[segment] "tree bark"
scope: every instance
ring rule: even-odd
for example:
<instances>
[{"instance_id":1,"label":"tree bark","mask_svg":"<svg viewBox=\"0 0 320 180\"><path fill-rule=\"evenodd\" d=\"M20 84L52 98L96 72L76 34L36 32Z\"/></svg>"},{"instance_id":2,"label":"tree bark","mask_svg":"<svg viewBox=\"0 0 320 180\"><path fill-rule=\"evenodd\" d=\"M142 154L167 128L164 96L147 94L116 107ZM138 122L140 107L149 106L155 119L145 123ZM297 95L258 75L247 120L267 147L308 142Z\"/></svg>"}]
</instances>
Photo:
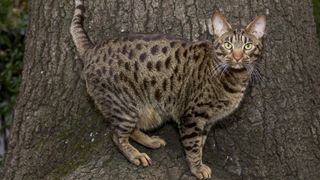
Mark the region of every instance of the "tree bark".
<instances>
[{"instance_id":1,"label":"tree bark","mask_svg":"<svg viewBox=\"0 0 320 180\"><path fill-rule=\"evenodd\" d=\"M256 83L249 89L241 106L233 115L218 123L209 135L204 152L204 160L213 170L213 179L225 180L248 179L301 179L316 180L320 175L320 77L318 61L319 51L316 40L316 33L310 1L286 0L245 0L239 1L219 0L96 0L85 2L86 12L85 28L94 42L119 35L123 32L162 32L194 40L208 33L208 21L213 11L220 10L233 24L244 25L257 15L267 15L267 34L265 38L265 50L259 65L263 79L260 83ZM175 125L169 124L151 134L159 135L167 141L167 147L157 150L150 150L135 144L141 151L149 154L154 163L151 167L145 168L136 167L128 162L118 151L111 141L108 122L99 113L87 94L84 82L81 78L82 64L76 53L69 31L74 5L73 1L33 0L29 2L29 21L24 62L23 80L14 114L15 118L10 140L9 149L5 162L4 179L11 179L174 179L194 179L188 169Z\"/></svg>"}]
</instances>

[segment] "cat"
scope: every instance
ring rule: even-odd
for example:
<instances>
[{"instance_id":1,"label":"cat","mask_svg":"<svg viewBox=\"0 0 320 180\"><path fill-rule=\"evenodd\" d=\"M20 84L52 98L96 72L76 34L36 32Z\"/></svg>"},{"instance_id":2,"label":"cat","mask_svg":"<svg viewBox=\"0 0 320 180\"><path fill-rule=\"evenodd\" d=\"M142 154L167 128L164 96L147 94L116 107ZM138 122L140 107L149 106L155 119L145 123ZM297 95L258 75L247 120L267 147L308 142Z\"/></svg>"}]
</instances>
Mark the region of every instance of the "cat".
<instances>
[{"instance_id":1,"label":"cat","mask_svg":"<svg viewBox=\"0 0 320 180\"><path fill-rule=\"evenodd\" d=\"M254 65L262 51L262 38L265 32L266 20L265 16L258 16L242 30L234 30L221 13L214 13L211 19L214 37L213 41L204 41L192 42L185 39L164 35L155 34L151 35L144 34L130 35L108 40L100 44L93 44L88 37L83 27L84 13L84 7L83 0L75 0L75 11L70 30L76 48L84 64L83 72L88 94L92 97L97 107L106 119L112 122L112 140L126 158L132 163L138 166L148 166L152 163L150 158L146 153L142 153L129 143L129 138L149 148L155 149L166 145L165 141L159 137L146 135L143 131L156 128L168 119L173 119L178 125L179 131L189 167L193 175L200 179L207 179L211 177L211 169L202 162L203 149L208 133L214 123L230 114L239 106L249 82L250 77L254 71Z\"/></svg>"}]
</instances>

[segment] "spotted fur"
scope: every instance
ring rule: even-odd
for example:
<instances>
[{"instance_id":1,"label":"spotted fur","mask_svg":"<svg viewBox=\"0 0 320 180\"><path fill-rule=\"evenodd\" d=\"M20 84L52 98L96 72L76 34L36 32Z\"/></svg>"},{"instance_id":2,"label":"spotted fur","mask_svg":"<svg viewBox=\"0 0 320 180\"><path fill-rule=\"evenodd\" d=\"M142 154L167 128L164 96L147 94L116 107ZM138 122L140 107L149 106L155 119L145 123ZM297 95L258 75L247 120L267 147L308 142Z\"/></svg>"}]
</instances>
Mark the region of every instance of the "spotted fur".
<instances>
[{"instance_id":1,"label":"spotted fur","mask_svg":"<svg viewBox=\"0 0 320 180\"><path fill-rule=\"evenodd\" d=\"M116 145L129 161L137 165L147 166L151 164L151 160L147 154L140 152L129 143L129 138L149 148L158 148L165 145L165 141L158 137L149 137L141 131L157 128L166 120L172 119L178 124L182 143L184 147L191 172L200 179L206 179L211 177L211 169L202 162L202 152L206 138L212 124L230 114L238 107L246 89L254 64L261 52L262 47L261 40L264 30L265 21L263 17L258 17L242 31L235 31L219 13L215 14L212 19L214 32L216 39L212 42L208 41L192 42L187 40L169 36L156 34L150 35L142 34L125 36L109 40L101 44L92 44L83 28L83 18L84 8L82 0L76 0L74 17L71 26L71 33L75 44L84 64L84 75L88 92L101 112L107 120L111 121L113 126L113 140ZM248 43L252 43L252 49L244 51L242 47ZM234 49L226 49L224 42L230 43Z\"/></svg>"}]
</instances>

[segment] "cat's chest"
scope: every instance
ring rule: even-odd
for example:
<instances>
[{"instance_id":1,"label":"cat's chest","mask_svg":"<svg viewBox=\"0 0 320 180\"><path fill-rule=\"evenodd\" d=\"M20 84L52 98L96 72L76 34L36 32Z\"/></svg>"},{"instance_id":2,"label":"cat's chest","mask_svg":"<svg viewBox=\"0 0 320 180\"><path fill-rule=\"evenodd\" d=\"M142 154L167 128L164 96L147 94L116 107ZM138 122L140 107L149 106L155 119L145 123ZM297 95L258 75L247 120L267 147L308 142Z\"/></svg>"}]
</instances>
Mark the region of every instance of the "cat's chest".
<instances>
[{"instance_id":1,"label":"cat's chest","mask_svg":"<svg viewBox=\"0 0 320 180\"><path fill-rule=\"evenodd\" d=\"M239 107L244 96L244 94L243 93L239 93L234 95L223 99L224 100L217 100L213 107L209 110L211 117L212 121L215 121L223 118L231 114L232 113Z\"/></svg>"}]
</instances>

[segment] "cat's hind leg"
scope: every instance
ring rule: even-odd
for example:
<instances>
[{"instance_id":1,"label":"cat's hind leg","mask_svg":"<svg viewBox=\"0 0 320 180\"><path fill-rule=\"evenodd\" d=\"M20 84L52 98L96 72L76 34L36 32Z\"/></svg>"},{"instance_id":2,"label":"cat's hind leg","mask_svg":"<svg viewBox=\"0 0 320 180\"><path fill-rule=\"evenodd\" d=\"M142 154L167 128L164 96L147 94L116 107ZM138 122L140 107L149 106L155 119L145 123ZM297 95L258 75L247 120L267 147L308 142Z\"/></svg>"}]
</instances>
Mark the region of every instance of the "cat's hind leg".
<instances>
[{"instance_id":1,"label":"cat's hind leg","mask_svg":"<svg viewBox=\"0 0 320 180\"><path fill-rule=\"evenodd\" d=\"M166 145L166 142L162 139L156 136L153 136L151 137L147 135L141 131L137 128L131 133L130 138L142 145L149 148L156 149Z\"/></svg>"},{"instance_id":2,"label":"cat's hind leg","mask_svg":"<svg viewBox=\"0 0 320 180\"><path fill-rule=\"evenodd\" d=\"M136 127L133 125L131 126L126 123L120 122L119 122L117 126L115 126L114 132L112 137L113 141L125 157L132 163L138 166L140 166L140 165L145 167L151 165L151 160L149 156L145 153L141 153L134 147L130 144L129 139L130 136Z\"/></svg>"}]
</instances>

